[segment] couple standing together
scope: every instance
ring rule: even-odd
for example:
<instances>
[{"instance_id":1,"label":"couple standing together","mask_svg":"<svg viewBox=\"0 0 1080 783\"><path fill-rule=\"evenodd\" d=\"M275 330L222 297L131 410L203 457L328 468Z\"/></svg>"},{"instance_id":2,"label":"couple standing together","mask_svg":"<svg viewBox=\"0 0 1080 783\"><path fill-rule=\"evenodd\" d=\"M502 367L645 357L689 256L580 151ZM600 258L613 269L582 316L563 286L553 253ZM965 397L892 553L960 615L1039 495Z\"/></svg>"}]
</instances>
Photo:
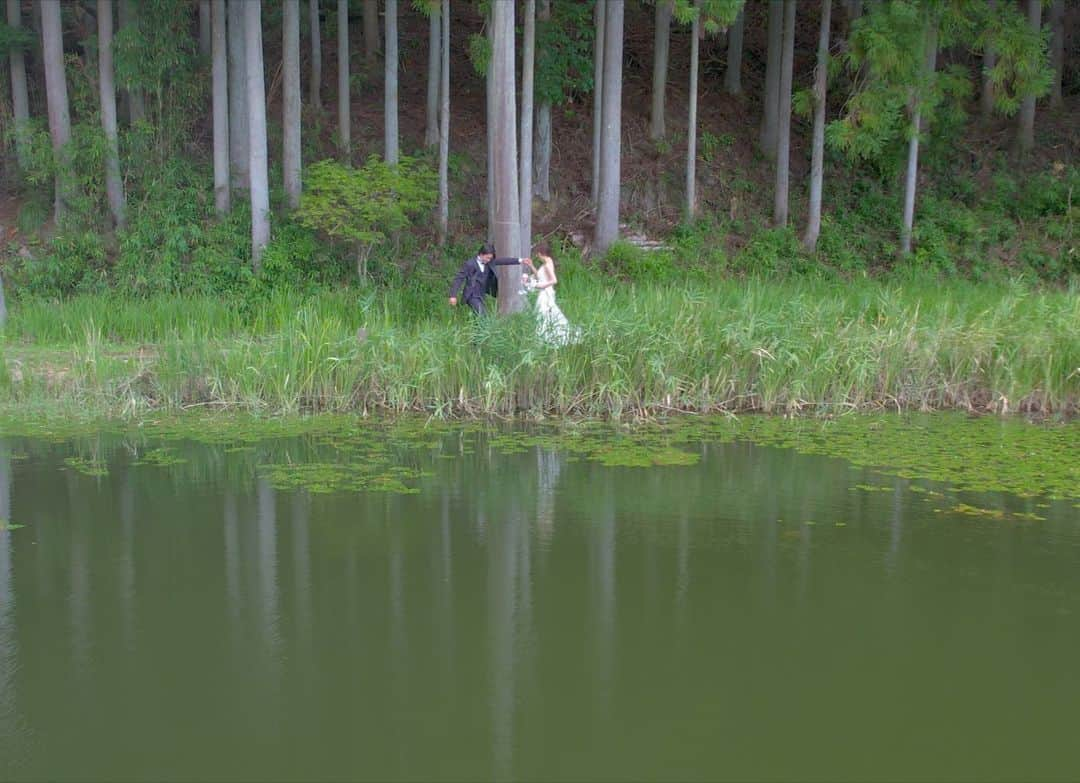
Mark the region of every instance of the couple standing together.
<instances>
[{"instance_id":1,"label":"couple standing together","mask_svg":"<svg viewBox=\"0 0 1080 783\"><path fill-rule=\"evenodd\" d=\"M523 264L528 270L523 277L523 288L526 293L535 291L537 295L535 305L538 322L538 333L543 340L561 345L580 339L580 330L571 327L556 302L554 289L558 281L548 244L536 245L535 256L540 262L539 266L535 265L532 258L496 258L494 245L487 243L481 247L476 257L465 262L451 282L449 304L455 307L460 299L477 313L482 315L486 312L485 299L487 295L497 296L498 283L494 267Z\"/></svg>"}]
</instances>

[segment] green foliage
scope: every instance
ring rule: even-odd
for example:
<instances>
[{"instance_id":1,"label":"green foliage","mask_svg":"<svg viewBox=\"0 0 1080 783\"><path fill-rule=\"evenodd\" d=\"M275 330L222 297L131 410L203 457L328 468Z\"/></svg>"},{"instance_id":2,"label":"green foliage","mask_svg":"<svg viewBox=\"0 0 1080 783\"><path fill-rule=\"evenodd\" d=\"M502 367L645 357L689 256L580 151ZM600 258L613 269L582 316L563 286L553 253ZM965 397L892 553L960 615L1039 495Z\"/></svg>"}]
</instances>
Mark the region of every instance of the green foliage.
<instances>
[{"instance_id":1,"label":"green foliage","mask_svg":"<svg viewBox=\"0 0 1080 783\"><path fill-rule=\"evenodd\" d=\"M673 7L673 19L682 24L690 24L696 15L700 15L702 29L708 34L714 34L727 30L736 19L744 4L745 0L675 0Z\"/></svg>"},{"instance_id":2,"label":"green foliage","mask_svg":"<svg viewBox=\"0 0 1080 783\"><path fill-rule=\"evenodd\" d=\"M24 25L14 29L4 21L0 21L0 58L6 58L12 51L30 51L37 42L33 30Z\"/></svg>"},{"instance_id":3,"label":"green foliage","mask_svg":"<svg viewBox=\"0 0 1080 783\"><path fill-rule=\"evenodd\" d=\"M551 20L537 20L536 35L535 94L537 102L558 105L572 100L575 96L591 92L593 88L593 73L592 52L595 30L591 20L594 4L577 0L552 0Z\"/></svg>"},{"instance_id":4,"label":"green foliage","mask_svg":"<svg viewBox=\"0 0 1080 783\"><path fill-rule=\"evenodd\" d=\"M100 292L106 288L107 256L102 236L92 231L72 231L58 235L49 245L46 252L29 260L17 278L19 293L23 295L48 297L52 298L80 293Z\"/></svg>"},{"instance_id":5,"label":"green foliage","mask_svg":"<svg viewBox=\"0 0 1080 783\"><path fill-rule=\"evenodd\" d=\"M1032 31L1013 3L988 4L971 0L895 0L876 4L853 25L844 62L854 84L842 117L828 125L827 136L830 145L856 159L873 160L882 166L897 145L913 134L912 119L916 113L942 137L952 136L964 118L963 106L973 90L970 70L957 64L929 72L925 67L928 43L939 35L938 47L958 45L979 49L992 46L999 55L992 74L998 109L1007 114L1017 109L1024 95L1043 95L1049 88L1046 32ZM795 108L806 109L804 99Z\"/></svg>"},{"instance_id":6,"label":"green foliage","mask_svg":"<svg viewBox=\"0 0 1080 783\"><path fill-rule=\"evenodd\" d=\"M200 112L192 111L192 107L205 105L209 81L200 70L200 59L196 52L197 40L190 31L192 5L184 0L141 0L130 5L137 12L131 24L118 30L113 38L116 81L119 87L143 90L147 95L148 120L153 131L151 151L157 155L155 165L165 165L165 159L191 138L193 128L200 118Z\"/></svg>"},{"instance_id":7,"label":"green foliage","mask_svg":"<svg viewBox=\"0 0 1080 783\"><path fill-rule=\"evenodd\" d=\"M429 211L435 205L437 176L429 165L404 155L395 166L373 155L361 168L354 168L328 159L309 166L305 176L306 188L296 217L302 224L353 246L357 253L359 274L366 276L365 261L372 247L408 226L411 220Z\"/></svg>"},{"instance_id":8,"label":"green foliage","mask_svg":"<svg viewBox=\"0 0 1080 783\"><path fill-rule=\"evenodd\" d=\"M976 49L992 48L996 55L995 65L990 72L990 78L994 86L995 109L1006 115L1016 113L1025 95L1041 97L1049 91L1052 75L1047 55L1049 31L1045 28L1039 31L1032 30L1026 19L1012 3L999 3L991 9L988 4L981 7L977 16L979 27L974 37Z\"/></svg>"},{"instance_id":9,"label":"green foliage","mask_svg":"<svg viewBox=\"0 0 1080 783\"><path fill-rule=\"evenodd\" d=\"M702 131L700 135L700 156L706 162L713 162L722 150L730 149L734 143L734 137L728 133L723 133L718 136L708 131Z\"/></svg>"},{"instance_id":10,"label":"green foliage","mask_svg":"<svg viewBox=\"0 0 1080 783\"><path fill-rule=\"evenodd\" d=\"M482 75L486 74L492 58L492 49L491 44L486 35L479 33L475 33L470 35L468 43L468 48L469 58L477 74Z\"/></svg>"}]
</instances>

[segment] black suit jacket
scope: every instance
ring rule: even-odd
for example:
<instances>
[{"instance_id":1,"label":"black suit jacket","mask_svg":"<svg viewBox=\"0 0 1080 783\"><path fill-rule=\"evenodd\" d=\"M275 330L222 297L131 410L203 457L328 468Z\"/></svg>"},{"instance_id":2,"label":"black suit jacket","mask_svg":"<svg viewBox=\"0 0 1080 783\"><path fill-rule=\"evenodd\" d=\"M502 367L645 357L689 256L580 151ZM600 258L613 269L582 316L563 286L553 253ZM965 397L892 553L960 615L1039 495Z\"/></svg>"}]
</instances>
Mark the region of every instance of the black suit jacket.
<instances>
[{"instance_id":1,"label":"black suit jacket","mask_svg":"<svg viewBox=\"0 0 1080 783\"><path fill-rule=\"evenodd\" d=\"M497 296L498 284L494 266L516 265L520 263L520 258L494 258L485 265L485 271L481 271L475 257L465 262L452 280L449 293L450 297L459 297L462 301L467 302L477 299L482 299L485 294Z\"/></svg>"}]
</instances>

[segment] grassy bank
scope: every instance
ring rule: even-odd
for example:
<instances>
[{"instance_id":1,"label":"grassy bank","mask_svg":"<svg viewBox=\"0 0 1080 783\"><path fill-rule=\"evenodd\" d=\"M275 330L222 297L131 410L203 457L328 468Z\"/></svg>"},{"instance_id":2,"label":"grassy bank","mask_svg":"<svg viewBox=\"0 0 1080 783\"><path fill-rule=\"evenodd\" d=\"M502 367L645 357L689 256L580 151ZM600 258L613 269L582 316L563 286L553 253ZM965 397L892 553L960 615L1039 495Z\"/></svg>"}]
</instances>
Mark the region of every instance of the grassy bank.
<instances>
[{"instance_id":1,"label":"grassy bank","mask_svg":"<svg viewBox=\"0 0 1080 783\"><path fill-rule=\"evenodd\" d=\"M767 281L688 276L674 282L622 282L569 263L560 273L560 301L569 318L584 328L581 343L557 348L539 342L529 316L477 320L446 306L441 289L431 286L344 290L311 294L277 292L260 299L78 297L59 304L25 300L14 306L4 337L0 405L8 411L69 409L117 416L194 407L223 408L270 414L312 411L421 411L439 415L553 414L583 416L629 416L671 411L836 412L857 409L943 409L1073 415L1080 409L1080 291L970 282L790 279Z\"/></svg>"}]
</instances>

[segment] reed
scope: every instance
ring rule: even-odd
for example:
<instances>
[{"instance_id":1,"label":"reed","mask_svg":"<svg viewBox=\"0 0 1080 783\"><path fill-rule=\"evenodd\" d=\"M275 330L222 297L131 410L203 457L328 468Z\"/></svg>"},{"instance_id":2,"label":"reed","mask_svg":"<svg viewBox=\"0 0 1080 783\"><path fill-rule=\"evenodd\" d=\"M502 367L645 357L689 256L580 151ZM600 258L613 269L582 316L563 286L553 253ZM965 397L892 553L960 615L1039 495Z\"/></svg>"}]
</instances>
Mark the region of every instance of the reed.
<instances>
[{"instance_id":1,"label":"reed","mask_svg":"<svg viewBox=\"0 0 1080 783\"><path fill-rule=\"evenodd\" d=\"M57 305L23 301L13 310L4 339L0 403L8 408L54 404L125 414L199 406L230 408L269 414L326 411L424 411L438 415L502 415L639 416L671 411L833 412L870 409L953 409L1071 415L1080 407L1080 295L1076 289L1037 289L1026 285L928 281L711 279L700 277L665 283L619 283L594 272L574 267L561 276L560 300L569 318L583 328L580 343L557 348L538 341L530 315L482 319L446 307L442 292L417 287L389 290L357 289L311 294L278 292L248 304L211 299L82 297Z\"/></svg>"}]
</instances>

